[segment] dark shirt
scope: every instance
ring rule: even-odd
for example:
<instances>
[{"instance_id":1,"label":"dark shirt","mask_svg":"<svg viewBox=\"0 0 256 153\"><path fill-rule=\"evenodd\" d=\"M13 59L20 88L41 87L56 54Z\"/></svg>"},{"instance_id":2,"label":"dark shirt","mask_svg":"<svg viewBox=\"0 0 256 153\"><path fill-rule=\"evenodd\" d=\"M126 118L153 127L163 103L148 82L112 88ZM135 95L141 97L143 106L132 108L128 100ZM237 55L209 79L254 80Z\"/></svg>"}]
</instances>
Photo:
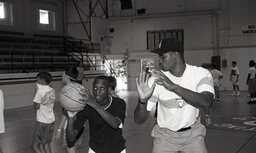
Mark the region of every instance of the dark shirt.
<instances>
[{"instance_id":1,"label":"dark shirt","mask_svg":"<svg viewBox=\"0 0 256 153\"><path fill-rule=\"evenodd\" d=\"M114 129L104 121L102 117L91 107L90 106L86 106L84 110L83 110L77 114L76 119L74 123L74 129L78 131L82 130L84 124L87 119L89 122L89 132L90 136L89 145L91 149L97 153L119 153L126 148L125 145L125 140L122 135L122 129L120 128ZM116 97L112 97L112 102L110 106L105 110L107 111L112 115L120 119L124 125L124 123L126 106L126 103L121 99Z\"/></svg>"}]
</instances>

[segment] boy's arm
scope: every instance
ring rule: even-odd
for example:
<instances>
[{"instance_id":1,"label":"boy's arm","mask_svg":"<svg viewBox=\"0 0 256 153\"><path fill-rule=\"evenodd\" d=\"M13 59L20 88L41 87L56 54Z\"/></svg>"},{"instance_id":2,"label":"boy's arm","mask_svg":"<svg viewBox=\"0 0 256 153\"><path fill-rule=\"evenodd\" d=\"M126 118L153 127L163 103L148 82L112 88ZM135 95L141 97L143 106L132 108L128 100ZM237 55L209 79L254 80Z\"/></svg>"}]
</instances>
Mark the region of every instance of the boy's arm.
<instances>
[{"instance_id":1,"label":"boy's arm","mask_svg":"<svg viewBox=\"0 0 256 153\"><path fill-rule=\"evenodd\" d=\"M94 105L91 106L96 110L106 123L110 125L112 128L117 129L121 123L123 121L118 117L114 116L104 109L102 106L95 102ZM124 113L125 115L125 110Z\"/></svg>"},{"instance_id":2,"label":"boy's arm","mask_svg":"<svg viewBox=\"0 0 256 153\"><path fill-rule=\"evenodd\" d=\"M40 104L35 102L34 103L34 109L37 110L40 108Z\"/></svg>"},{"instance_id":3,"label":"boy's arm","mask_svg":"<svg viewBox=\"0 0 256 153\"><path fill-rule=\"evenodd\" d=\"M121 118L117 116L113 116L117 114L111 114L107 111L99 104L94 100L92 96L89 96L89 97L85 99L86 98L82 99L87 101L85 102L90 106L97 111L98 114L102 117L105 122L113 128L116 129L118 128L122 121L122 118ZM118 111L123 113L125 117L125 103L124 101L124 106L120 105L122 108L119 109L121 110L118 110Z\"/></svg>"},{"instance_id":4,"label":"boy's arm","mask_svg":"<svg viewBox=\"0 0 256 153\"><path fill-rule=\"evenodd\" d=\"M250 73L248 73L247 80L246 79L246 83L247 85L250 77Z\"/></svg>"},{"instance_id":5,"label":"boy's arm","mask_svg":"<svg viewBox=\"0 0 256 153\"><path fill-rule=\"evenodd\" d=\"M222 79L223 78L223 74L219 71L220 72L219 79Z\"/></svg>"},{"instance_id":6,"label":"boy's arm","mask_svg":"<svg viewBox=\"0 0 256 153\"><path fill-rule=\"evenodd\" d=\"M66 139L68 147L72 147L74 146L77 139L77 135L78 133L74 128L74 124L76 112L75 113L66 111L65 109L63 112L66 115L67 119L67 124L66 135L67 135Z\"/></svg>"}]
</instances>

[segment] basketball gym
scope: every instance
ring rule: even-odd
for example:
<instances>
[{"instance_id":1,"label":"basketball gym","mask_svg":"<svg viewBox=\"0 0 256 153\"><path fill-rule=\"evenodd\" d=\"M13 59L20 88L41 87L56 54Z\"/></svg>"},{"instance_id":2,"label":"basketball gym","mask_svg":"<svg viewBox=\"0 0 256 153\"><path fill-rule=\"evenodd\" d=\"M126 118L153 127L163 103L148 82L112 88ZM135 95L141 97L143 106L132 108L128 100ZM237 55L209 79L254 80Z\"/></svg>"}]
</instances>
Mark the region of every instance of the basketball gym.
<instances>
[{"instance_id":1,"label":"basketball gym","mask_svg":"<svg viewBox=\"0 0 256 153\"><path fill-rule=\"evenodd\" d=\"M59 98L60 91L63 86L61 79L65 68L81 62L84 69L84 77L82 84L92 92L92 83L95 77L102 75L114 75L117 80L117 94L127 103L127 115L123 129L123 134L126 140L127 153L152 153L153 139L150 134L156 122L153 111L144 124L139 125L134 122L134 112L138 99L135 80L147 67L151 69L158 66L158 57L149 51L159 47L159 42L164 38L176 38L183 44L186 63L199 66L215 63L224 76L220 81L220 103L214 102L210 110L211 124L206 127L206 134L205 141L208 153L255 153L256 137L256 104L248 104L250 96L246 82L250 60L256 60L256 29L255 14L256 2L252 0L201 0L160 0L156 1L152 0L0 0L0 88L3 92L4 98L4 108L5 132L0 134L0 145L4 153L32 153L31 144L35 120L33 105L34 88L38 72L47 71L53 75L52 87L55 89L57 100L54 108L57 124L62 113ZM230 75L232 61L236 61L240 72L239 80L240 96L230 96L233 91ZM65 153L61 140L54 137L51 144L53 153ZM88 126L84 132L82 145L78 149L79 153L88 152Z\"/></svg>"}]
</instances>

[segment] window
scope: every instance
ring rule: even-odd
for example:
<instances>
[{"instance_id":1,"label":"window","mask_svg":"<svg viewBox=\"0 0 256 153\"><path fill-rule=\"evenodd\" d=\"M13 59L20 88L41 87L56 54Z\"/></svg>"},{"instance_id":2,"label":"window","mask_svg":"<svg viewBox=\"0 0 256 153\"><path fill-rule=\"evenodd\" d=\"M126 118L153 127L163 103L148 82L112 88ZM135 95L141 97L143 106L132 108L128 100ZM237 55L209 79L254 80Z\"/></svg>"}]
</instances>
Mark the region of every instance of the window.
<instances>
[{"instance_id":1,"label":"window","mask_svg":"<svg viewBox=\"0 0 256 153\"><path fill-rule=\"evenodd\" d=\"M8 25L12 26L13 24L13 15L12 4L7 3L3 2L0 2L0 25Z\"/></svg>"},{"instance_id":2,"label":"window","mask_svg":"<svg viewBox=\"0 0 256 153\"><path fill-rule=\"evenodd\" d=\"M49 24L49 11L45 10L41 10L40 8L39 12L40 18L40 24Z\"/></svg>"},{"instance_id":3,"label":"window","mask_svg":"<svg viewBox=\"0 0 256 153\"><path fill-rule=\"evenodd\" d=\"M0 19L4 19L5 17L4 7L4 3L2 2L0 2Z\"/></svg>"},{"instance_id":4,"label":"window","mask_svg":"<svg viewBox=\"0 0 256 153\"><path fill-rule=\"evenodd\" d=\"M49 10L43 9L39 9L38 12L38 18L39 16L38 23L38 28L42 30L54 31L56 30L55 23L56 25L55 20L55 12Z\"/></svg>"},{"instance_id":5,"label":"window","mask_svg":"<svg viewBox=\"0 0 256 153\"><path fill-rule=\"evenodd\" d=\"M153 50L158 48L160 46L158 46L160 42L163 38L175 38L179 40L184 44L183 31L183 29L175 29L173 30L161 30L151 31L147 31L147 49L149 50Z\"/></svg>"}]
</instances>

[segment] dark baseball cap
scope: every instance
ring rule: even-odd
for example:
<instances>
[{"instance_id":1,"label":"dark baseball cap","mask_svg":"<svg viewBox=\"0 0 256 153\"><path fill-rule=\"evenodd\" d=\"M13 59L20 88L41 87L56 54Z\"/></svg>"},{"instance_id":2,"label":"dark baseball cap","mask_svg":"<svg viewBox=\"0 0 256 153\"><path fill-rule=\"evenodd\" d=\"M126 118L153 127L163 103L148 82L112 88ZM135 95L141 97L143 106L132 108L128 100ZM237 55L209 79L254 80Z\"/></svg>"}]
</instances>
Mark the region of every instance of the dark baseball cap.
<instances>
[{"instance_id":1,"label":"dark baseball cap","mask_svg":"<svg viewBox=\"0 0 256 153\"><path fill-rule=\"evenodd\" d=\"M178 40L174 38L164 38L166 39L162 39L159 44L159 48L151 51L150 52L158 54L163 54L171 51L173 52L177 51L175 52L182 52L184 51L182 43Z\"/></svg>"}]
</instances>

